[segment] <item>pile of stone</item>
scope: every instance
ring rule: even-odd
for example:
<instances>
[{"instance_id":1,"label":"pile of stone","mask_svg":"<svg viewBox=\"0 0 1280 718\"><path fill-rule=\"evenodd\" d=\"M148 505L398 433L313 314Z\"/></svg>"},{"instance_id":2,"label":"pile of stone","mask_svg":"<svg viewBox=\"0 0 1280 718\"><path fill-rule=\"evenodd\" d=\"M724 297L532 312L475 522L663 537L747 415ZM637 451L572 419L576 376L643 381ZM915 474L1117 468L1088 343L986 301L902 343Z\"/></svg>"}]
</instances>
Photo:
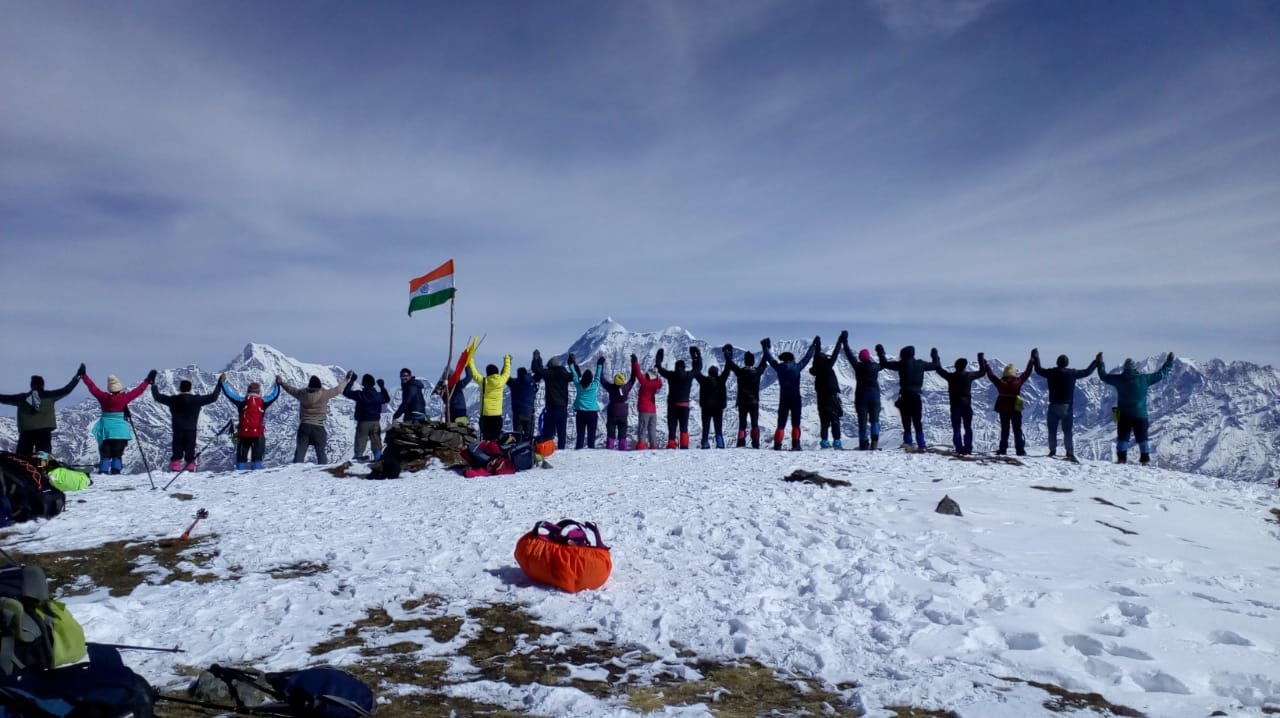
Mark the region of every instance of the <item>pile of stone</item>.
<instances>
[{"instance_id":1,"label":"pile of stone","mask_svg":"<svg viewBox=\"0 0 1280 718\"><path fill-rule=\"evenodd\" d=\"M477 442L479 438L472 427L454 423L429 421L424 424L392 424L386 435L386 446L382 461L371 463L371 478L397 478L400 471L419 471L425 468L433 457L447 467L468 466L461 454L462 450Z\"/></svg>"}]
</instances>

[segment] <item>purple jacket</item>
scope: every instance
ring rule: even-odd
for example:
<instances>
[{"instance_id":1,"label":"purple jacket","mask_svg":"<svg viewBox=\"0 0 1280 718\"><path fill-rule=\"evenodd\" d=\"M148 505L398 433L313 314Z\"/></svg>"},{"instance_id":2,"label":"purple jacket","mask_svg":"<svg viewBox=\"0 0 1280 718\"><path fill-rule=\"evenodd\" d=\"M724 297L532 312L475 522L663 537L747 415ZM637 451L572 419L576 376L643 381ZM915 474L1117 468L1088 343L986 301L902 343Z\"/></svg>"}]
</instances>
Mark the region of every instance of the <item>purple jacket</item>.
<instances>
[{"instance_id":1,"label":"purple jacket","mask_svg":"<svg viewBox=\"0 0 1280 718\"><path fill-rule=\"evenodd\" d=\"M626 419L628 415L628 408L629 394L636 380L636 376L633 371L629 380L622 385L617 385L612 382L606 383L602 382L602 386L608 394L607 417Z\"/></svg>"}]
</instances>

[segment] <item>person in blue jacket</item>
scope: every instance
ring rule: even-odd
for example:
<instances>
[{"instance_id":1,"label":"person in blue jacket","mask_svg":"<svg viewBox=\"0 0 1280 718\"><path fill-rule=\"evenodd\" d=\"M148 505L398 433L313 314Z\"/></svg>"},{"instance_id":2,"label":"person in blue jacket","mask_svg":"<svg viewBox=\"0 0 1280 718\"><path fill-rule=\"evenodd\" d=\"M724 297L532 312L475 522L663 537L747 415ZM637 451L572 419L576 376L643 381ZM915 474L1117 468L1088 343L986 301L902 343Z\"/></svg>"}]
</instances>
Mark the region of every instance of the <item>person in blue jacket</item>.
<instances>
[{"instance_id":1,"label":"person in blue jacket","mask_svg":"<svg viewBox=\"0 0 1280 718\"><path fill-rule=\"evenodd\" d=\"M371 445L372 449L372 458L375 462L381 459L383 446L381 436L381 418L384 406L390 402L391 398L382 380L375 380L371 374L365 374L361 377L361 391L354 390L355 376L353 372L343 392L344 397L355 402L354 416L356 423L353 460L364 461L370 458L365 453L366 448Z\"/></svg>"},{"instance_id":2,"label":"person in blue jacket","mask_svg":"<svg viewBox=\"0 0 1280 718\"><path fill-rule=\"evenodd\" d=\"M577 431L574 449L594 449L598 427L598 416L600 409L598 391L605 361L603 355L597 358L595 373L591 370L579 371L576 361L572 361L569 366L572 373L575 390L574 405Z\"/></svg>"},{"instance_id":3,"label":"person in blue jacket","mask_svg":"<svg viewBox=\"0 0 1280 718\"><path fill-rule=\"evenodd\" d=\"M464 388L470 384L472 380L468 372L464 371L450 393L444 380L438 381L434 393L446 402L446 422L457 423L465 425L469 424Z\"/></svg>"},{"instance_id":4,"label":"person in blue jacket","mask_svg":"<svg viewBox=\"0 0 1280 718\"><path fill-rule=\"evenodd\" d=\"M924 451L926 444L922 423L923 408L922 391L925 372L940 368L937 361L926 362L915 358L915 347L911 345L903 347L897 360L889 361L886 357L883 345L877 343L876 350L879 363L886 369L897 370L899 377L899 396L895 403L899 410L903 425L903 449L912 450L912 428L916 433L916 451Z\"/></svg>"},{"instance_id":5,"label":"person in blue jacket","mask_svg":"<svg viewBox=\"0 0 1280 718\"><path fill-rule=\"evenodd\" d=\"M774 450L781 451L788 416L791 422L791 449L798 452L801 448L800 443L801 429L800 425L801 409L800 378L804 369L812 359L815 352L820 349L820 338L816 336L801 361L797 362L791 352L782 352L777 359L771 354L771 340L767 338L761 340L764 362L775 371L779 386L779 403L777 427L774 434Z\"/></svg>"},{"instance_id":6,"label":"person in blue jacket","mask_svg":"<svg viewBox=\"0 0 1280 718\"><path fill-rule=\"evenodd\" d=\"M1073 406L1076 381L1092 374L1101 360L1101 353L1084 369L1070 369L1067 355L1058 355L1055 366L1047 369L1041 367L1038 348L1033 348L1032 357L1035 373L1046 379L1048 391L1047 421L1049 456L1055 456L1057 445L1057 428L1061 426L1064 440L1065 456L1068 460L1075 461L1073 438Z\"/></svg>"},{"instance_id":7,"label":"person in blue jacket","mask_svg":"<svg viewBox=\"0 0 1280 718\"><path fill-rule=\"evenodd\" d=\"M535 436L535 422L534 411L537 388L537 379L527 368L519 367L514 375L508 379L507 385L510 391L510 405L513 432L531 439Z\"/></svg>"},{"instance_id":8,"label":"person in blue jacket","mask_svg":"<svg viewBox=\"0 0 1280 718\"><path fill-rule=\"evenodd\" d=\"M1170 352L1161 368L1153 373L1139 373L1133 359L1126 359L1121 371L1116 374L1108 374L1100 352L1097 357L1097 372L1103 382L1115 388L1117 393L1117 440L1116 445L1117 463L1126 463L1131 434L1140 449L1140 463L1145 465L1150 462L1149 425L1147 398L1149 386L1166 378L1172 370L1175 355Z\"/></svg>"},{"instance_id":9,"label":"person in blue jacket","mask_svg":"<svg viewBox=\"0 0 1280 718\"><path fill-rule=\"evenodd\" d=\"M422 424L427 420L426 409L426 388L422 381L414 376L410 368L402 368L400 372L401 392L401 399L400 404L393 414L392 420L396 421L403 418L404 422L412 424Z\"/></svg>"},{"instance_id":10,"label":"person in blue jacket","mask_svg":"<svg viewBox=\"0 0 1280 718\"><path fill-rule=\"evenodd\" d=\"M847 330L841 334L845 355L855 372L855 394L854 398L859 430L859 450L877 450L880 431L880 419L881 407L878 374L885 368L873 359L870 351L865 348L861 349L856 359L848 345Z\"/></svg>"}]
</instances>

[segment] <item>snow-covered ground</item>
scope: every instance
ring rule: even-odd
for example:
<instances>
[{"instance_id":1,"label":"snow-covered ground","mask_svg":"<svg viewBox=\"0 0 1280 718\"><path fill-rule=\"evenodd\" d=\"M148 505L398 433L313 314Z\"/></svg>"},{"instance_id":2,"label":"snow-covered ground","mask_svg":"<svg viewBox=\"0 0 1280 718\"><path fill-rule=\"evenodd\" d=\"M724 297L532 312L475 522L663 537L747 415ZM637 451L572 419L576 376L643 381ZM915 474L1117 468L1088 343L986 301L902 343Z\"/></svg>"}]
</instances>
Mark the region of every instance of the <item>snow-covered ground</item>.
<instances>
[{"instance_id":1,"label":"snow-covered ground","mask_svg":"<svg viewBox=\"0 0 1280 718\"><path fill-rule=\"evenodd\" d=\"M196 533L218 534L211 571L239 580L140 586L127 596L110 598L104 589L68 601L93 641L181 645L186 655L130 653L130 665L161 687L181 685L174 666L246 661L276 669L307 665L309 649L373 608L436 593L461 610L485 602L521 602L543 623L571 631L592 626L591 639L638 645L661 657L684 646L706 657L752 657L777 670L816 677L830 686L857 682L840 693L850 704L882 717L890 704L950 709L965 717L1042 715L1043 690L997 678L1007 676L1089 691L1154 716L1260 715L1264 705L1280 705L1280 527L1268 511L1279 504L1275 488L1138 467L1031 457L1021 466L888 452L560 451L553 470L470 480L438 468L384 482L336 478L310 465L243 474L195 474L173 488L197 495L185 503L147 488L145 476L105 477L90 490L72 495L66 514L8 537L26 553L72 549L120 539L174 537L200 506L210 512ZM615 569L604 589L571 595L513 580L513 544L537 519L595 520L612 548ZM465 688L471 697L548 715L566 711L565 691L513 691L503 684L478 682ZM782 482L797 467L853 482L850 488L828 488ZM623 706L583 695L570 702L578 715L630 715ZM289 580L271 578L266 571L298 562L327 563L328 571ZM959 502L963 518L934 512L944 493ZM117 484L140 487L135 491L107 491Z\"/></svg>"}]
</instances>

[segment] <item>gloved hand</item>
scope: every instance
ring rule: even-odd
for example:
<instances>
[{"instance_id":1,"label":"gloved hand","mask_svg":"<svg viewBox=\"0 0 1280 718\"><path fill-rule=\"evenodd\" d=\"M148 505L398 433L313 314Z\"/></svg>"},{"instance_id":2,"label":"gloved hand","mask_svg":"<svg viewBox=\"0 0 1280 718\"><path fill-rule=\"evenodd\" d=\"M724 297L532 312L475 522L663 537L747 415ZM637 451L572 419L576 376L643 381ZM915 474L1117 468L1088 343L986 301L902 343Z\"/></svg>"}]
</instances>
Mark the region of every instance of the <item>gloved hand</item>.
<instances>
[{"instance_id":1,"label":"gloved hand","mask_svg":"<svg viewBox=\"0 0 1280 718\"><path fill-rule=\"evenodd\" d=\"M1039 356L1038 348L1033 348L1031 351L1031 356L1033 360L1038 360Z\"/></svg>"},{"instance_id":2,"label":"gloved hand","mask_svg":"<svg viewBox=\"0 0 1280 718\"><path fill-rule=\"evenodd\" d=\"M761 340L761 345L763 349L768 350L771 348L771 340L767 337Z\"/></svg>"},{"instance_id":3,"label":"gloved hand","mask_svg":"<svg viewBox=\"0 0 1280 718\"><path fill-rule=\"evenodd\" d=\"M602 355L598 357L596 362L597 366L603 366L605 363L605 357Z\"/></svg>"},{"instance_id":4,"label":"gloved hand","mask_svg":"<svg viewBox=\"0 0 1280 718\"><path fill-rule=\"evenodd\" d=\"M385 388L385 384L383 379L377 379L376 382L377 386L381 388Z\"/></svg>"},{"instance_id":5,"label":"gloved hand","mask_svg":"<svg viewBox=\"0 0 1280 718\"><path fill-rule=\"evenodd\" d=\"M701 358L701 352L699 347L695 346L691 346L689 350L691 358Z\"/></svg>"},{"instance_id":6,"label":"gloved hand","mask_svg":"<svg viewBox=\"0 0 1280 718\"><path fill-rule=\"evenodd\" d=\"M535 349L533 352L533 357L536 358L541 358L541 355L539 350Z\"/></svg>"},{"instance_id":7,"label":"gloved hand","mask_svg":"<svg viewBox=\"0 0 1280 718\"><path fill-rule=\"evenodd\" d=\"M874 347L875 351L878 356L885 356L885 349L882 344L877 343Z\"/></svg>"},{"instance_id":8,"label":"gloved hand","mask_svg":"<svg viewBox=\"0 0 1280 718\"><path fill-rule=\"evenodd\" d=\"M81 377L85 376L87 372L85 364L81 363L77 371L77 377Z\"/></svg>"},{"instance_id":9,"label":"gloved hand","mask_svg":"<svg viewBox=\"0 0 1280 718\"><path fill-rule=\"evenodd\" d=\"M283 384L285 383L284 379L281 375L277 374L275 377L275 380L277 384Z\"/></svg>"},{"instance_id":10,"label":"gloved hand","mask_svg":"<svg viewBox=\"0 0 1280 718\"><path fill-rule=\"evenodd\" d=\"M931 357L934 362L939 362L940 358L937 348L931 348Z\"/></svg>"},{"instance_id":11,"label":"gloved hand","mask_svg":"<svg viewBox=\"0 0 1280 718\"><path fill-rule=\"evenodd\" d=\"M636 354L632 353L630 356L630 360L633 365L638 363L638 358Z\"/></svg>"},{"instance_id":12,"label":"gloved hand","mask_svg":"<svg viewBox=\"0 0 1280 718\"><path fill-rule=\"evenodd\" d=\"M1100 363L1103 359L1103 354L1102 352L1098 352L1095 358Z\"/></svg>"},{"instance_id":13,"label":"gloved hand","mask_svg":"<svg viewBox=\"0 0 1280 718\"><path fill-rule=\"evenodd\" d=\"M1173 352L1169 352L1167 356L1167 360L1171 362L1172 361L1173 361L1175 357Z\"/></svg>"},{"instance_id":14,"label":"gloved hand","mask_svg":"<svg viewBox=\"0 0 1280 718\"><path fill-rule=\"evenodd\" d=\"M838 343L847 344L848 340L848 330L842 330L840 334L838 339Z\"/></svg>"},{"instance_id":15,"label":"gloved hand","mask_svg":"<svg viewBox=\"0 0 1280 718\"><path fill-rule=\"evenodd\" d=\"M722 347L722 352L723 356L727 357L731 357L733 353L733 348L731 344L727 343Z\"/></svg>"},{"instance_id":16,"label":"gloved hand","mask_svg":"<svg viewBox=\"0 0 1280 718\"><path fill-rule=\"evenodd\" d=\"M812 343L813 346L819 348L821 347L821 341L820 336L815 336Z\"/></svg>"},{"instance_id":17,"label":"gloved hand","mask_svg":"<svg viewBox=\"0 0 1280 718\"><path fill-rule=\"evenodd\" d=\"M568 355L567 359L567 363L571 365L576 364L576 359L575 355L571 353L571 354Z\"/></svg>"},{"instance_id":18,"label":"gloved hand","mask_svg":"<svg viewBox=\"0 0 1280 718\"><path fill-rule=\"evenodd\" d=\"M225 372L219 375L217 381L220 383L225 383L226 379L226 375Z\"/></svg>"},{"instance_id":19,"label":"gloved hand","mask_svg":"<svg viewBox=\"0 0 1280 718\"><path fill-rule=\"evenodd\" d=\"M156 369L152 369L147 375L146 380L148 384L154 384L158 373Z\"/></svg>"},{"instance_id":20,"label":"gloved hand","mask_svg":"<svg viewBox=\"0 0 1280 718\"><path fill-rule=\"evenodd\" d=\"M356 373L352 370L348 370L345 378L349 381L356 379Z\"/></svg>"},{"instance_id":21,"label":"gloved hand","mask_svg":"<svg viewBox=\"0 0 1280 718\"><path fill-rule=\"evenodd\" d=\"M655 361L655 365L660 366L662 365L664 357L664 349L660 347L656 354Z\"/></svg>"},{"instance_id":22,"label":"gloved hand","mask_svg":"<svg viewBox=\"0 0 1280 718\"><path fill-rule=\"evenodd\" d=\"M985 356L984 352L978 352L977 357L978 363L981 369L986 367Z\"/></svg>"}]
</instances>

